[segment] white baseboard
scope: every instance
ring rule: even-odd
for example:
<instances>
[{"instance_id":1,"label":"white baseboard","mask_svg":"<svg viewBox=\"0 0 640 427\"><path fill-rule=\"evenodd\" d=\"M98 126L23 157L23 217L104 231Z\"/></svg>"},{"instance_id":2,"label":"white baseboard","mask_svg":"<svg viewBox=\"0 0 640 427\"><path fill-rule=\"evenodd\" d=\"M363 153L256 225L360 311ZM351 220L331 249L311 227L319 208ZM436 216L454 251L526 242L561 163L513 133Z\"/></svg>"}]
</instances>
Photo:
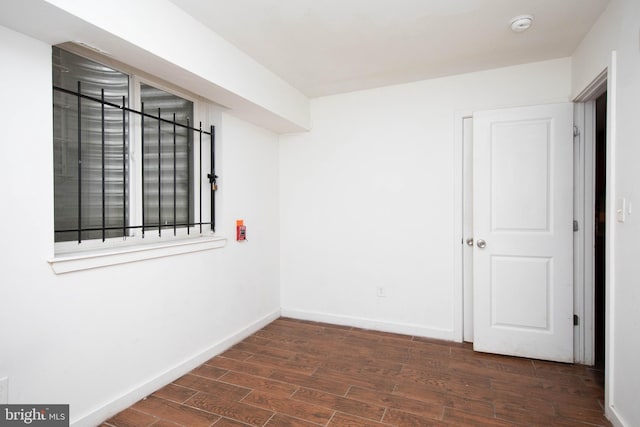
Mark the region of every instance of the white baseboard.
<instances>
[{"instance_id":1,"label":"white baseboard","mask_svg":"<svg viewBox=\"0 0 640 427\"><path fill-rule=\"evenodd\" d=\"M614 427L625 427L630 424L625 424L619 416L616 411L615 407L612 405L605 408L605 415L607 419L611 422Z\"/></svg>"},{"instance_id":2,"label":"white baseboard","mask_svg":"<svg viewBox=\"0 0 640 427\"><path fill-rule=\"evenodd\" d=\"M280 317L280 310L277 310L228 336L201 352L171 368L147 382L138 386L114 400L94 410L75 419L71 420L70 425L74 427L92 427L100 424L105 420L125 409L157 390L197 367L208 360L226 350Z\"/></svg>"},{"instance_id":3,"label":"white baseboard","mask_svg":"<svg viewBox=\"0 0 640 427\"><path fill-rule=\"evenodd\" d=\"M452 330L426 327L419 325L405 323L384 321L380 320L366 318L332 314L293 309L283 308L281 310L282 316L302 320L306 320L353 327L414 336L460 342L460 337Z\"/></svg>"}]
</instances>

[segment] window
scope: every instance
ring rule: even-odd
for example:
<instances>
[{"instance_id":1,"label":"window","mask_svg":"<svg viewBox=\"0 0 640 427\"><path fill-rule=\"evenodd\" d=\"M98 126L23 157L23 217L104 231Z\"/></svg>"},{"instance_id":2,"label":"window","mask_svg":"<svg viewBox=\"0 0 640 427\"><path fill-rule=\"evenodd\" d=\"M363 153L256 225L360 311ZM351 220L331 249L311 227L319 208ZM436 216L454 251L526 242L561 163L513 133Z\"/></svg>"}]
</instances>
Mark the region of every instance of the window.
<instances>
[{"instance_id":1,"label":"window","mask_svg":"<svg viewBox=\"0 0 640 427\"><path fill-rule=\"evenodd\" d=\"M187 96L166 89L163 85L80 56L57 47L53 47L53 114L55 243L59 245L89 241L107 242L135 238L197 235L214 229L214 201L215 179L213 150L214 128L202 128L201 122L195 120L199 102Z\"/></svg>"}]
</instances>

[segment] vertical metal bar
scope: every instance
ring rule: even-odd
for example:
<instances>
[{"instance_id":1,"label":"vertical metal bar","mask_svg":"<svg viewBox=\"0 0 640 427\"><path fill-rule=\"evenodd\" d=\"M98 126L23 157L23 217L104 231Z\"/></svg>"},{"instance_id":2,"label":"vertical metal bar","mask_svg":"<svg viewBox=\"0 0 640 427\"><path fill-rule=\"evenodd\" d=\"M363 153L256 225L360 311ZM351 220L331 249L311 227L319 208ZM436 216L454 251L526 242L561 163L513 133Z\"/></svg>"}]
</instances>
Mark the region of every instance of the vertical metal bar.
<instances>
[{"instance_id":1,"label":"vertical metal bar","mask_svg":"<svg viewBox=\"0 0 640 427\"><path fill-rule=\"evenodd\" d=\"M82 117L81 108L81 82L77 81L77 115L78 119L77 128L77 152L78 170L78 244L80 244L82 240L82 160L81 137L81 115Z\"/></svg>"},{"instance_id":2,"label":"vertical metal bar","mask_svg":"<svg viewBox=\"0 0 640 427\"><path fill-rule=\"evenodd\" d=\"M161 142L161 111L159 107L158 110L158 169L158 234L161 238L162 223L161 204Z\"/></svg>"},{"instance_id":3,"label":"vertical metal bar","mask_svg":"<svg viewBox=\"0 0 640 427\"><path fill-rule=\"evenodd\" d=\"M105 194L105 108L104 87L101 90L101 175L102 217L102 240L104 243L106 236L105 228L106 216L106 210L105 203L106 199Z\"/></svg>"},{"instance_id":4,"label":"vertical metal bar","mask_svg":"<svg viewBox=\"0 0 640 427\"><path fill-rule=\"evenodd\" d=\"M212 178L211 193L211 230L215 233L215 191L214 187L216 183L215 166L215 138L214 127L212 124L210 127L211 136L210 134L211 142L211 174Z\"/></svg>"},{"instance_id":5,"label":"vertical metal bar","mask_svg":"<svg viewBox=\"0 0 640 427\"><path fill-rule=\"evenodd\" d=\"M173 113L173 232L176 237L176 224L177 220L176 213L177 215L176 202L176 195L177 189L176 180L177 176L176 169L176 115L177 114Z\"/></svg>"},{"instance_id":6,"label":"vertical metal bar","mask_svg":"<svg viewBox=\"0 0 640 427\"><path fill-rule=\"evenodd\" d=\"M144 138L145 132L144 125L145 123L144 102L141 102L141 156L142 168L141 166L142 174L142 230L142 239L145 235L145 208L146 204L145 195L145 157L145 142Z\"/></svg>"},{"instance_id":7,"label":"vertical metal bar","mask_svg":"<svg viewBox=\"0 0 640 427\"><path fill-rule=\"evenodd\" d=\"M127 233L126 228L127 224L126 217L127 211L126 176L126 154L127 156L126 147L126 99L124 95L122 97L122 138L122 152L123 188L122 187L123 195L123 210L122 214L123 228L123 238L125 238Z\"/></svg>"},{"instance_id":8,"label":"vertical metal bar","mask_svg":"<svg viewBox=\"0 0 640 427\"><path fill-rule=\"evenodd\" d=\"M187 188L187 234L190 235L190 228L191 224L190 217L190 197L191 193L190 189L191 183L191 164L190 166L191 161L190 138L191 133L190 122L189 118L187 116L187 145L186 149L187 155L186 154L187 162L187 181L188 179Z\"/></svg>"},{"instance_id":9,"label":"vertical metal bar","mask_svg":"<svg viewBox=\"0 0 640 427\"><path fill-rule=\"evenodd\" d=\"M200 234L202 234L202 123L200 120L199 129L199 222Z\"/></svg>"}]
</instances>

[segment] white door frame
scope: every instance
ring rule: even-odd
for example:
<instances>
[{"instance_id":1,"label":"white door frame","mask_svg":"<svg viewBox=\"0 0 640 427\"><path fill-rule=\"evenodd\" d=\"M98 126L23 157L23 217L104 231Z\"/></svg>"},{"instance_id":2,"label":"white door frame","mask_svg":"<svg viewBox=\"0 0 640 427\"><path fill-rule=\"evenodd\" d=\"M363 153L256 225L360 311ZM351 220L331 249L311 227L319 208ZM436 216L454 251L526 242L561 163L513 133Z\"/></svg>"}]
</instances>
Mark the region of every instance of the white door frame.
<instances>
[{"instance_id":1,"label":"white door frame","mask_svg":"<svg viewBox=\"0 0 640 427\"><path fill-rule=\"evenodd\" d=\"M574 123L577 131L574 140L574 217L578 222L578 230L574 235L574 312L578 317L578 324L575 328L574 335L574 351L575 363L590 365L595 364L595 346L594 337L595 315L595 289L594 242L595 226L594 222L595 206L594 202L595 180L595 100L607 90L607 70L603 70L596 78L584 91L575 98Z\"/></svg>"},{"instance_id":2,"label":"white door frame","mask_svg":"<svg viewBox=\"0 0 640 427\"><path fill-rule=\"evenodd\" d=\"M464 322L465 312L464 299L463 260L465 246L463 231L463 172L464 118L470 118L474 115L472 110L455 111L454 118L454 162L453 166L454 180L454 234L454 258L454 275L453 280L454 284L453 293L454 301L453 336L461 343L464 339Z\"/></svg>"},{"instance_id":3,"label":"white door frame","mask_svg":"<svg viewBox=\"0 0 640 427\"><path fill-rule=\"evenodd\" d=\"M574 233L574 314L579 318L574 330L574 362L589 365L594 363L594 217L594 184L595 102L590 100L586 102L576 102L574 110L574 218L579 229Z\"/></svg>"}]
</instances>

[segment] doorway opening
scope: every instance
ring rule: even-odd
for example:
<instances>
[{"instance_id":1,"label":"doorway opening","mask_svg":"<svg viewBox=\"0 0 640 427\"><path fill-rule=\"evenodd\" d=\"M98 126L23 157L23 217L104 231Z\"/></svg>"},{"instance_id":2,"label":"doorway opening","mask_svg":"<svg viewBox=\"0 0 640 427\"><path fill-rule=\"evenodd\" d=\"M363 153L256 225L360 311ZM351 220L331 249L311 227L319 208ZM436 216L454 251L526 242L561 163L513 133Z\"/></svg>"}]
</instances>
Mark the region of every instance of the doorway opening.
<instances>
[{"instance_id":1,"label":"doorway opening","mask_svg":"<svg viewBox=\"0 0 640 427\"><path fill-rule=\"evenodd\" d=\"M594 364L596 368L603 370L605 359L605 257L606 217L606 151L607 93L605 92L595 100L595 124L594 157L594 276Z\"/></svg>"}]
</instances>

